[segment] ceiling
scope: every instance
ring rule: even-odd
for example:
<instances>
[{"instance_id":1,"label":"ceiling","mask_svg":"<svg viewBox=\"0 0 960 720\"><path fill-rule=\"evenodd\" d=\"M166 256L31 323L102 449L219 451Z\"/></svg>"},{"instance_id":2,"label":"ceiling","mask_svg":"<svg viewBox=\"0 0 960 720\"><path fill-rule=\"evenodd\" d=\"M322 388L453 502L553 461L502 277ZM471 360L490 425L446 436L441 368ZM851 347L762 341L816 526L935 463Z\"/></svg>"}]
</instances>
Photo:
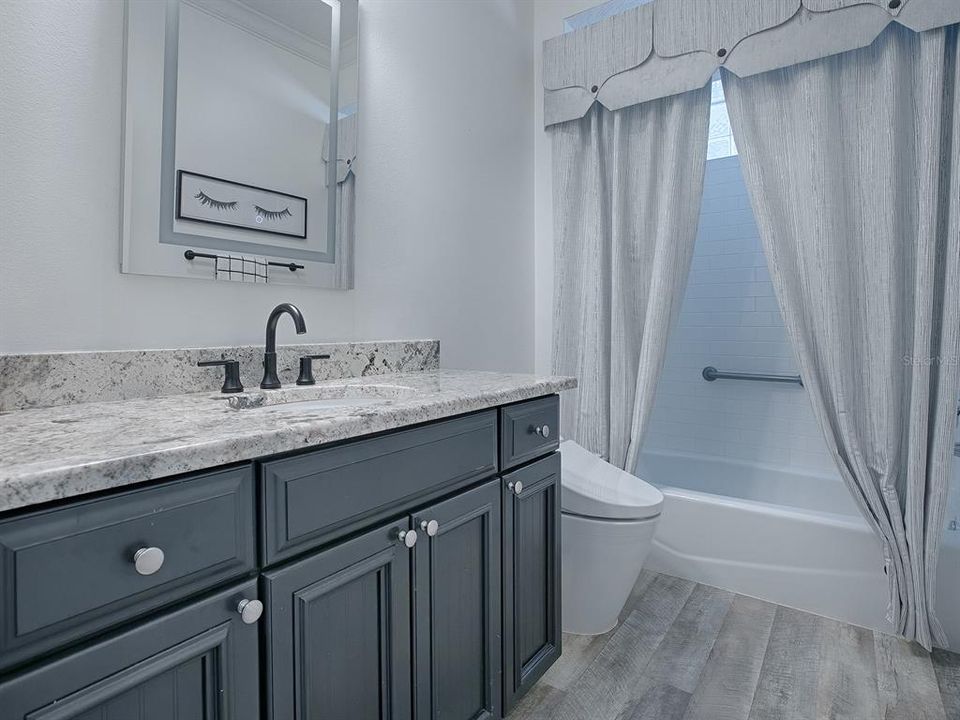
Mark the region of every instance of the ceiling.
<instances>
[{"instance_id":1,"label":"ceiling","mask_svg":"<svg viewBox=\"0 0 960 720\"><path fill-rule=\"evenodd\" d=\"M328 47L331 41L330 23L332 12L331 7L322 0L236 0L234 1L270 18L278 23L298 32ZM341 42L347 41L356 37L358 20L358 0L343 0L341 4L343 36Z\"/></svg>"}]
</instances>

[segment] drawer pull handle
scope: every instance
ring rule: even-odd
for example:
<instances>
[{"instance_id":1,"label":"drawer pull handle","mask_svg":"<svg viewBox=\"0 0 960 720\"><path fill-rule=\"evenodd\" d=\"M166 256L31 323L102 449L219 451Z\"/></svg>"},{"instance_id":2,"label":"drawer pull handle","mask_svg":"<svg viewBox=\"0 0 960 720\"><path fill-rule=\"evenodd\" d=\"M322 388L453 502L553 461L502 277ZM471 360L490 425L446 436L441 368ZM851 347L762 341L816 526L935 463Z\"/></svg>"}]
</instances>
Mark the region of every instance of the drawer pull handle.
<instances>
[{"instance_id":1,"label":"drawer pull handle","mask_svg":"<svg viewBox=\"0 0 960 720\"><path fill-rule=\"evenodd\" d=\"M510 481L507 486L509 490L513 491L515 495L519 496L523 489L523 485L522 481Z\"/></svg>"},{"instance_id":2,"label":"drawer pull handle","mask_svg":"<svg viewBox=\"0 0 960 720\"><path fill-rule=\"evenodd\" d=\"M421 521L420 526L421 530L425 532L429 537L434 537L438 534L439 528L439 523L435 519L427 521L425 520Z\"/></svg>"},{"instance_id":3,"label":"drawer pull handle","mask_svg":"<svg viewBox=\"0 0 960 720\"><path fill-rule=\"evenodd\" d=\"M261 616L263 611L263 603L257 599L250 600L248 599L242 599L237 606L237 611L240 615L242 620L245 624L253 624L257 622Z\"/></svg>"},{"instance_id":4,"label":"drawer pull handle","mask_svg":"<svg viewBox=\"0 0 960 720\"><path fill-rule=\"evenodd\" d=\"M549 438L551 433L551 429L549 425L545 424L544 425L535 427L534 432L539 435L545 439Z\"/></svg>"},{"instance_id":5,"label":"drawer pull handle","mask_svg":"<svg viewBox=\"0 0 960 720\"><path fill-rule=\"evenodd\" d=\"M407 548L412 548L416 545L418 537L416 530L400 530L397 536L399 541Z\"/></svg>"},{"instance_id":6,"label":"drawer pull handle","mask_svg":"<svg viewBox=\"0 0 960 720\"><path fill-rule=\"evenodd\" d=\"M154 547L142 547L135 552L133 559L136 571L143 576L148 576L154 574L160 570L165 560L164 552L160 548Z\"/></svg>"}]
</instances>

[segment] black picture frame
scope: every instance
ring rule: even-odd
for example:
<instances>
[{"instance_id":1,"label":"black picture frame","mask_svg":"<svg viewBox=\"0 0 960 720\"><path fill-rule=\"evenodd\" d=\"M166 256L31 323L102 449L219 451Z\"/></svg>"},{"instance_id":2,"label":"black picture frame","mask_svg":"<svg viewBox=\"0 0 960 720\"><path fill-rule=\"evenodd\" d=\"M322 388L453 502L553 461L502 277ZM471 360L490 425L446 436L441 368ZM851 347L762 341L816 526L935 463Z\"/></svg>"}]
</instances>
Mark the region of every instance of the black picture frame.
<instances>
[{"instance_id":1,"label":"black picture frame","mask_svg":"<svg viewBox=\"0 0 960 720\"><path fill-rule=\"evenodd\" d=\"M210 175L186 170L178 169L175 214L177 220L221 226L287 237L302 239L307 239L308 215L308 199L304 197ZM303 229L302 234L271 229L252 225L227 222L189 216L182 213L183 186L183 176L188 176L230 185L276 196L292 199L303 203Z\"/></svg>"}]
</instances>

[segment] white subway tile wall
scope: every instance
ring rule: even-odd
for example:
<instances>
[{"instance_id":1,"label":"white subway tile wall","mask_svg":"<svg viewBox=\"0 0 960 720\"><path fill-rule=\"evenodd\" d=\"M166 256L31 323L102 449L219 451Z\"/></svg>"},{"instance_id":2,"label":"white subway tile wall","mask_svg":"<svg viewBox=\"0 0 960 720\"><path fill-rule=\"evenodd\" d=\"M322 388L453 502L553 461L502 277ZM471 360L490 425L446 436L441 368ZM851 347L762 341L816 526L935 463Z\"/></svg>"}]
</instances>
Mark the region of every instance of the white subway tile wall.
<instances>
[{"instance_id":1,"label":"white subway tile wall","mask_svg":"<svg viewBox=\"0 0 960 720\"><path fill-rule=\"evenodd\" d=\"M728 380L705 381L700 374L708 364L722 370L797 374L797 365L773 289L737 156L708 160L698 235L691 272L680 316L670 339L663 373L659 384L645 450L692 453L821 473L837 472L813 415L806 392L800 386Z\"/></svg>"}]
</instances>

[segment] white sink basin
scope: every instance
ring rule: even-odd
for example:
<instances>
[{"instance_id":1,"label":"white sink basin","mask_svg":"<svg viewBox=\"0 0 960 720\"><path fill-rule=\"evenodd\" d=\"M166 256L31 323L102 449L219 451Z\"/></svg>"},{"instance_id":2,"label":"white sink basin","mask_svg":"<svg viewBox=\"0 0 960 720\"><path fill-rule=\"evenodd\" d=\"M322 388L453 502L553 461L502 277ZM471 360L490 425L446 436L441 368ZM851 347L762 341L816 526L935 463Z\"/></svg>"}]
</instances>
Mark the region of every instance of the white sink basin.
<instances>
[{"instance_id":1,"label":"white sink basin","mask_svg":"<svg viewBox=\"0 0 960 720\"><path fill-rule=\"evenodd\" d=\"M292 411L301 412L347 408L355 408L388 404L397 400L410 397L416 393L416 389L405 386L385 384L339 384L335 385L305 386L293 386L277 390L244 392L230 397L228 401L230 407L239 410L258 410L262 412Z\"/></svg>"}]
</instances>

